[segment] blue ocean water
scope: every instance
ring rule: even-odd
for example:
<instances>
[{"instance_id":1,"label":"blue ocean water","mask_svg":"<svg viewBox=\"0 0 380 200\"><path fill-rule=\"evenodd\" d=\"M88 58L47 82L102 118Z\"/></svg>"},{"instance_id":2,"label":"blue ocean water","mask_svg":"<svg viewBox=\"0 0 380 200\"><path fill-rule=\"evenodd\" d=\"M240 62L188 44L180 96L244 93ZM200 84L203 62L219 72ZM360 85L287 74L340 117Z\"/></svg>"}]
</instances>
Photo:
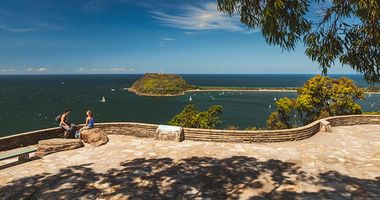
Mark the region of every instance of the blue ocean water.
<instances>
[{"instance_id":1,"label":"blue ocean water","mask_svg":"<svg viewBox=\"0 0 380 200\"><path fill-rule=\"evenodd\" d=\"M181 111L183 107L187 105L191 96L193 101L201 110L218 103L224 107L223 122L223 128L231 125L243 128L254 126L264 126L267 118L275 109L274 98L278 99L285 96L294 97L296 93L276 92L223 92L205 92L189 93L183 96L171 97L148 97L138 96L123 89L131 86L141 75L8 75L0 76L0 136L4 136L27 131L57 126L53 119L65 108L69 108L73 110L70 120L75 124L83 123L85 112L88 108L94 111L96 122L127 121L166 124L175 114ZM301 87L312 75L182 75L191 84L205 86L257 87ZM365 111L380 110L380 95L374 94L359 102ZM359 86L367 86L361 75L343 75L353 79ZM107 99L105 103L100 102L103 96ZM334 78L342 75L333 75Z\"/></svg>"}]
</instances>

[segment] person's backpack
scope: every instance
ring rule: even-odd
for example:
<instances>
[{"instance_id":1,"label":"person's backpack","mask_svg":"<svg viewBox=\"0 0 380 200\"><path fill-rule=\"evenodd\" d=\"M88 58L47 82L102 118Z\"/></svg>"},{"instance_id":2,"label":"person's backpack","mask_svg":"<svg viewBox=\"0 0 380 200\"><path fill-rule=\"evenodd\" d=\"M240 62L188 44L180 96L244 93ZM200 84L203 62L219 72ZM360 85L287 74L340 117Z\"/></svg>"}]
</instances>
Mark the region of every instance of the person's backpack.
<instances>
[{"instance_id":1,"label":"person's backpack","mask_svg":"<svg viewBox=\"0 0 380 200\"><path fill-rule=\"evenodd\" d=\"M59 115L55 117L55 121L59 124L60 123L62 114L59 114Z\"/></svg>"}]
</instances>

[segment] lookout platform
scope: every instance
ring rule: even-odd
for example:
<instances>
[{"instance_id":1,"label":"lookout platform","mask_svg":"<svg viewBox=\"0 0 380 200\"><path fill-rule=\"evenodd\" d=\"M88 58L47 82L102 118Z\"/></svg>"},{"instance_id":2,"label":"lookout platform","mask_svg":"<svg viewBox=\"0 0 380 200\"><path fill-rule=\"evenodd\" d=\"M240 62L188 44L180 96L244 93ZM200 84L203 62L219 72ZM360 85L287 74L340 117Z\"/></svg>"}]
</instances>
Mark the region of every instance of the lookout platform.
<instances>
[{"instance_id":1,"label":"lookout platform","mask_svg":"<svg viewBox=\"0 0 380 200\"><path fill-rule=\"evenodd\" d=\"M296 198L319 199L323 198L334 199L347 199L351 198L380 199L380 125L356 125L349 126L332 127L332 133L320 132L310 138L300 141L277 143L228 143L206 142L186 140L180 143L169 141L159 141L148 138L120 135L109 135L109 143L99 147L86 146L82 148L51 154L39 159L6 168L0 170L0 196L4 199L15 199L35 197L35 199L75 199L79 198L90 199L187 199L199 198L228 199L292 199ZM2 165L10 161L0 161Z\"/></svg>"}]
</instances>

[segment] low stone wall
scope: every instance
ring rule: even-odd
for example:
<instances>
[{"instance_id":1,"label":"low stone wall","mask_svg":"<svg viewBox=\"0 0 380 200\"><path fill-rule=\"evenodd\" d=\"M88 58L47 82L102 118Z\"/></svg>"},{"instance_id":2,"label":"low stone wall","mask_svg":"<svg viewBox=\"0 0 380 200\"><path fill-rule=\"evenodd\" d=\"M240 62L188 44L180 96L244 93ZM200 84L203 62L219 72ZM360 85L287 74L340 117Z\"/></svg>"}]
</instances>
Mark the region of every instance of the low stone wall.
<instances>
[{"instance_id":1,"label":"low stone wall","mask_svg":"<svg viewBox=\"0 0 380 200\"><path fill-rule=\"evenodd\" d=\"M238 130L228 130L206 129L184 128L184 134L185 140L224 142L244 142L248 143L255 142L280 142L300 140L308 138L320 131L321 122L318 120L305 126L291 129L277 130L250 131ZM60 128L52 128L48 129L44 129L0 138L0 151L2 151L30 145L37 144L39 140L61 137L63 136L63 130ZM140 137L148 137L153 138L158 125L154 124L135 123L125 122L119 123L98 123L95 127L101 128L106 134L130 135ZM341 126L367 124L380 124L380 115L349 115L345 116L340 116L325 118L324 120L329 122L331 126Z\"/></svg>"},{"instance_id":2,"label":"low stone wall","mask_svg":"<svg viewBox=\"0 0 380 200\"><path fill-rule=\"evenodd\" d=\"M310 137L319 132L321 126L320 119L307 125L300 127L291 129L277 130L263 130L253 131L231 130L204 129L184 128L185 140L205 141L222 142L243 142L247 143L256 142L278 142L293 141L305 139ZM332 127L337 126L344 126L366 124L380 124L380 115L347 115L345 116L338 116L325 118L322 120L328 121Z\"/></svg>"},{"instance_id":3,"label":"low stone wall","mask_svg":"<svg viewBox=\"0 0 380 200\"><path fill-rule=\"evenodd\" d=\"M130 135L138 137L148 137L153 138L158 125L153 124L137 123L132 123L127 122L123 123L98 123L94 126L100 128L107 134L128 135Z\"/></svg>"},{"instance_id":4,"label":"low stone wall","mask_svg":"<svg viewBox=\"0 0 380 200\"><path fill-rule=\"evenodd\" d=\"M303 127L291 129L279 130L246 131L242 130L224 130L208 129L204 129L184 128L185 140L205 141L222 142L239 142L243 143L262 142L280 142L300 140L308 138L319 132L320 128L320 123L317 121Z\"/></svg>"},{"instance_id":5,"label":"low stone wall","mask_svg":"<svg viewBox=\"0 0 380 200\"><path fill-rule=\"evenodd\" d=\"M40 130L33 131L19 134L2 137L0 139L0 151L4 151L7 150L36 144L41 140L49 139L59 137L63 137L63 133L64 133L63 129L59 127L55 128L52 128Z\"/></svg>"},{"instance_id":6,"label":"low stone wall","mask_svg":"<svg viewBox=\"0 0 380 200\"><path fill-rule=\"evenodd\" d=\"M13 135L0 138L0 151L3 151L20 147L37 144L41 140L63 137L64 132L62 128L56 127L58 128L52 128L34 131ZM109 134L130 135L140 137L149 137L153 138L156 128L157 130L158 125L153 124L135 123L123 122L119 123L97 123L94 127L101 128L105 133ZM79 128L84 125L77 125L78 129Z\"/></svg>"},{"instance_id":7,"label":"low stone wall","mask_svg":"<svg viewBox=\"0 0 380 200\"><path fill-rule=\"evenodd\" d=\"M300 127L291 129L277 130L263 130L253 131L231 130L204 129L184 128L185 140L205 141L222 142L243 142L247 143L256 142L278 142L293 141L305 139L310 137L319 132L321 126L320 119L307 125ZM321 119L329 122L332 127L337 126L362 125L360 124L380 124L380 115L348 115L344 116L337 116Z\"/></svg>"},{"instance_id":8,"label":"low stone wall","mask_svg":"<svg viewBox=\"0 0 380 200\"><path fill-rule=\"evenodd\" d=\"M380 124L380 115L347 115L345 116L338 116L325 118L326 121L330 122L331 126L347 126L351 125L370 124Z\"/></svg>"}]
</instances>

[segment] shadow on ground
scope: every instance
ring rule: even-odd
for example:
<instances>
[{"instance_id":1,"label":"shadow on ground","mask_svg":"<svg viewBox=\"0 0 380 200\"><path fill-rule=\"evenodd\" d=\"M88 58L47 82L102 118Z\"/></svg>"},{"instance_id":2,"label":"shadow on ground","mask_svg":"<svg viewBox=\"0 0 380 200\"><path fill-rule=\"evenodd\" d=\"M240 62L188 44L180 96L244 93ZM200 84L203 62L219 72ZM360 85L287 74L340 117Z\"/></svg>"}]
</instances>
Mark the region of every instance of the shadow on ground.
<instances>
[{"instance_id":1,"label":"shadow on ground","mask_svg":"<svg viewBox=\"0 0 380 200\"><path fill-rule=\"evenodd\" d=\"M334 199L366 198L371 199L380 198L380 176L373 180L360 179L331 171L316 175L308 174L300 169L295 163L286 162L275 160L260 161L252 157L237 156L224 159L219 159L207 157L194 157L180 160L175 162L169 158L146 159L142 158L123 162L119 167L110 169L104 173L97 173L91 167L92 163L73 166L63 169L58 174L41 174L16 180L0 187L0 198L5 199L76 199L80 197L86 199L93 199L100 198L107 199L111 198L154 199L192 199L198 197L216 199L293 199L298 198L305 199L319 199L323 198Z\"/></svg>"}]
</instances>

